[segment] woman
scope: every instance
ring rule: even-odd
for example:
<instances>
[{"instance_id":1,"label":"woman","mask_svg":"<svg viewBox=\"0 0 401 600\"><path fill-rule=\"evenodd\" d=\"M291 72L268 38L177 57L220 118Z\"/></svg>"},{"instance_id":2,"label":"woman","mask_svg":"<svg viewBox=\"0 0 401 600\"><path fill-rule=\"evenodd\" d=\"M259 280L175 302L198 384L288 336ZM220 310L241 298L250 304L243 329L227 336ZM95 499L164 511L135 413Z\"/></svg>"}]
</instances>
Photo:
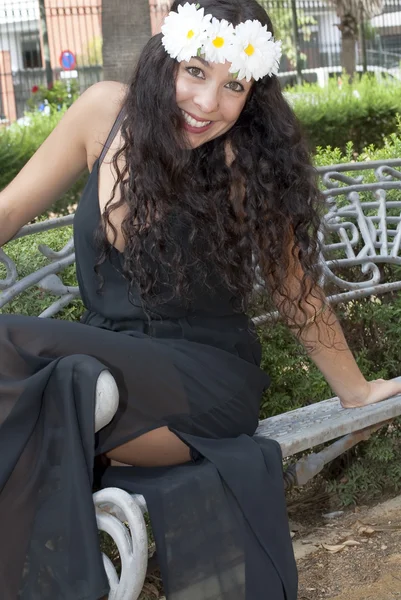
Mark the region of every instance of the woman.
<instances>
[{"instance_id":1,"label":"woman","mask_svg":"<svg viewBox=\"0 0 401 600\"><path fill-rule=\"evenodd\" d=\"M202 480L203 494L190 481L184 494L171 495L154 516L162 554L168 598L254 600L268 596L275 600L296 598L296 575L285 516L279 454L273 442L260 447L250 439L257 426L260 397L270 380L260 369L260 346L247 313L255 282L263 288L260 304L273 300L290 326L294 328L345 407L363 406L401 392L401 386L387 381L367 382L359 371L319 287L317 266L320 198L305 145L293 114L282 96L276 75L281 45L273 39L270 18L255 0L176 1L161 34L152 38L144 49L129 89L113 82L98 83L82 95L15 180L0 194L1 246L22 226L51 205L88 168L91 174L76 214L74 230L79 284L86 311L81 324L15 316L0 317L1 362L0 367L1 445L0 498L2 539L0 543L0 584L4 600L97 599L107 593L107 584L96 542L96 527L91 500L91 467L93 459L93 402L96 380L103 369L110 369L121 391L118 415L96 438L96 454L131 465L148 468L180 465L206 457L220 477ZM190 506L191 547L173 562L184 542L167 517L169 504L180 516ZM212 503L218 520L207 530Z\"/></svg>"}]
</instances>

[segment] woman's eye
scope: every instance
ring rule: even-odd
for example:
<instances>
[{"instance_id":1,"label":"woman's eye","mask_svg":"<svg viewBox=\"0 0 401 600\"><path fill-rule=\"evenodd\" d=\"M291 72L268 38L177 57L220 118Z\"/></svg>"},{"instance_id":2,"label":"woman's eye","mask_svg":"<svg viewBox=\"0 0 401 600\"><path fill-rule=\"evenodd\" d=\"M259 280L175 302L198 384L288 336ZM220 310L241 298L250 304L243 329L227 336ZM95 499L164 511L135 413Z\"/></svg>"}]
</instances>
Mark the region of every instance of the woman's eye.
<instances>
[{"instance_id":1,"label":"woman's eye","mask_svg":"<svg viewBox=\"0 0 401 600\"><path fill-rule=\"evenodd\" d=\"M227 87L233 91L237 92L241 92L244 91L244 87L240 83L236 81L232 81L227 84Z\"/></svg>"},{"instance_id":2,"label":"woman's eye","mask_svg":"<svg viewBox=\"0 0 401 600\"><path fill-rule=\"evenodd\" d=\"M198 78L203 77L204 77L204 73L203 72L200 68L196 67L186 67L187 72L194 77Z\"/></svg>"}]
</instances>

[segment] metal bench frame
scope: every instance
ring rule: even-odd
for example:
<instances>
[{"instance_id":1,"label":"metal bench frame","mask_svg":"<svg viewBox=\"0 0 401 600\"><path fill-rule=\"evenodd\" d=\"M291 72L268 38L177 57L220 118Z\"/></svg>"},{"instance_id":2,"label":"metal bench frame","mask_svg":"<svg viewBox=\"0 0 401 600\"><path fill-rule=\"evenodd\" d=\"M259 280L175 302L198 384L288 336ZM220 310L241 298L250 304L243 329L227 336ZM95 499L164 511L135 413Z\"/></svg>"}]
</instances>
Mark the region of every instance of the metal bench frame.
<instances>
[{"instance_id":1,"label":"metal bench frame","mask_svg":"<svg viewBox=\"0 0 401 600\"><path fill-rule=\"evenodd\" d=\"M389 282L382 281L381 264L401 265L401 158L393 160L341 164L318 168L327 205L321 261L323 266L323 286L335 287L339 290L328 298L332 305L401 289L401 281ZM309 454L286 470L286 485L303 485L329 462L394 418L401 415L401 395L384 402L361 409L342 409L337 397L261 421L256 435L275 439L280 443L284 457L288 457L334 440L336 441L318 453ZM106 531L115 541L120 553L122 568L119 578L108 556L103 557L111 588L109 600L137 600L146 575L148 550L145 520L146 504L143 497L131 495L120 489L108 488L93 494L99 529ZM0 310L25 290L35 286L58 297L39 317L45 318L55 316L74 299L80 296L78 287L66 287L58 275L76 260L72 240L58 253L41 244L37 249L49 260L48 265L19 280L17 266L0 248L0 262L6 267L6 277L0 280ZM118 392L106 376L98 382L96 418L97 430L113 418L118 402ZM73 215L25 226L13 239L73 224ZM339 267L360 267L363 281L346 281L336 272ZM258 326L273 317L270 313L253 319Z\"/></svg>"}]
</instances>

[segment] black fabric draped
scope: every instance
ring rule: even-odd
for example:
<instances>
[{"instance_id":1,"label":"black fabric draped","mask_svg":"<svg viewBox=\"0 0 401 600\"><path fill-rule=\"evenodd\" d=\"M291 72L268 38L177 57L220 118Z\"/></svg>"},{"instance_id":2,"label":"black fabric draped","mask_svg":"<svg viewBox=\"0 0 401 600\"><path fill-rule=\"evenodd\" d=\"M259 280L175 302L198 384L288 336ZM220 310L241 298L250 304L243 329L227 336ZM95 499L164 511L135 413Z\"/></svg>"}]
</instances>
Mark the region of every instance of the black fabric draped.
<instances>
[{"instance_id":1,"label":"black fabric draped","mask_svg":"<svg viewBox=\"0 0 401 600\"><path fill-rule=\"evenodd\" d=\"M0 379L0 460L0 591L2 600L48 600L99 599L107 593L108 585L101 558L91 488L94 453L94 405L96 380L105 367L92 357L77 355L56 359L29 353L20 346L31 332L24 327L24 319L12 318L16 328L5 329L8 318L0 316L1 344Z\"/></svg>"},{"instance_id":2,"label":"black fabric draped","mask_svg":"<svg viewBox=\"0 0 401 600\"><path fill-rule=\"evenodd\" d=\"M164 423L204 458L196 463L165 469L109 468L103 476L102 486L115 486L144 495L147 501L169 600L254 600L265 598L267 588L274 600L296 600L297 577L286 515L280 448L276 442L251 437L239 432L254 425L253 415L245 421L247 407L241 403L245 388L239 396L191 417L193 405L188 396L190 379L181 381L170 355L181 346L200 355L204 384L208 373L204 353L209 352L205 344L168 339L148 339L143 333L133 336L76 323L3 315L0 319L0 395L1 403L0 448L1 452L0 487L0 585L3 600L99 600L108 590L100 553L92 497L94 455L129 439L129 422L132 426L131 438ZM106 368L110 369L122 389L122 408L115 421L102 430L95 449L94 422L95 387L98 376ZM234 373L237 356L217 348L211 363L222 355ZM178 409L164 413L169 401ZM223 382L214 393L219 394L225 389ZM185 366L183 351L176 354ZM82 354L74 353L74 344L81 349Z\"/></svg>"},{"instance_id":3,"label":"black fabric draped","mask_svg":"<svg viewBox=\"0 0 401 600\"><path fill-rule=\"evenodd\" d=\"M297 599L297 575L288 528L282 480L282 460L280 446L271 440L242 435L234 439L215 440L179 434L194 448L205 457L195 465L187 464L179 467L158 469L153 472L147 469L118 467L108 468L102 479L103 485L121 487L133 493L140 493L145 496L150 513L165 590L168 598L176 600L269 600Z\"/></svg>"}]
</instances>

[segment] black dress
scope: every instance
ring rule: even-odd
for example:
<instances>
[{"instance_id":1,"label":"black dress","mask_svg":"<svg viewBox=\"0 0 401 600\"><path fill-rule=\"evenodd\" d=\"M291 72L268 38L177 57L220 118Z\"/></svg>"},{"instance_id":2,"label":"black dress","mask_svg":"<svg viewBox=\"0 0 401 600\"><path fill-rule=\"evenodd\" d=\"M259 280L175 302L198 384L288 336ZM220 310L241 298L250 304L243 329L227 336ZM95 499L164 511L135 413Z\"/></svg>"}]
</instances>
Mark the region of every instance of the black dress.
<instances>
[{"instance_id":1,"label":"black dress","mask_svg":"<svg viewBox=\"0 0 401 600\"><path fill-rule=\"evenodd\" d=\"M109 591L97 540L97 529L91 496L93 479L92 468L94 457L154 429L167 426L203 458L197 463L169 469L114 469L106 475L114 486L120 477L121 486L146 495L161 558L168 600L251 600L296 598L296 572L286 518L279 446L266 440L258 444L250 438L257 429L260 397L270 380L260 368L260 346L249 318L234 311L234 298L215 280L212 293L198 288L190 311L175 299L144 310L139 297L129 295L127 283L122 274L122 255L114 248L109 259L100 267L104 282L102 293L98 293L99 280L94 270L98 253L93 236L99 221L98 175L101 157L95 164L76 213L74 229L78 281L86 311L81 323L6 315L0 316L0 587L2 600L97 600ZM120 405L114 420L95 437L93 420L96 379L105 368L112 372L120 391ZM171 482L171 472L182 487L163 485L166 478ZM193 581L209 581L206 587ZM124 483L128 472L132 484ZM109 136L114 136L118 122Z\"/></svg>"}]
</instances>

